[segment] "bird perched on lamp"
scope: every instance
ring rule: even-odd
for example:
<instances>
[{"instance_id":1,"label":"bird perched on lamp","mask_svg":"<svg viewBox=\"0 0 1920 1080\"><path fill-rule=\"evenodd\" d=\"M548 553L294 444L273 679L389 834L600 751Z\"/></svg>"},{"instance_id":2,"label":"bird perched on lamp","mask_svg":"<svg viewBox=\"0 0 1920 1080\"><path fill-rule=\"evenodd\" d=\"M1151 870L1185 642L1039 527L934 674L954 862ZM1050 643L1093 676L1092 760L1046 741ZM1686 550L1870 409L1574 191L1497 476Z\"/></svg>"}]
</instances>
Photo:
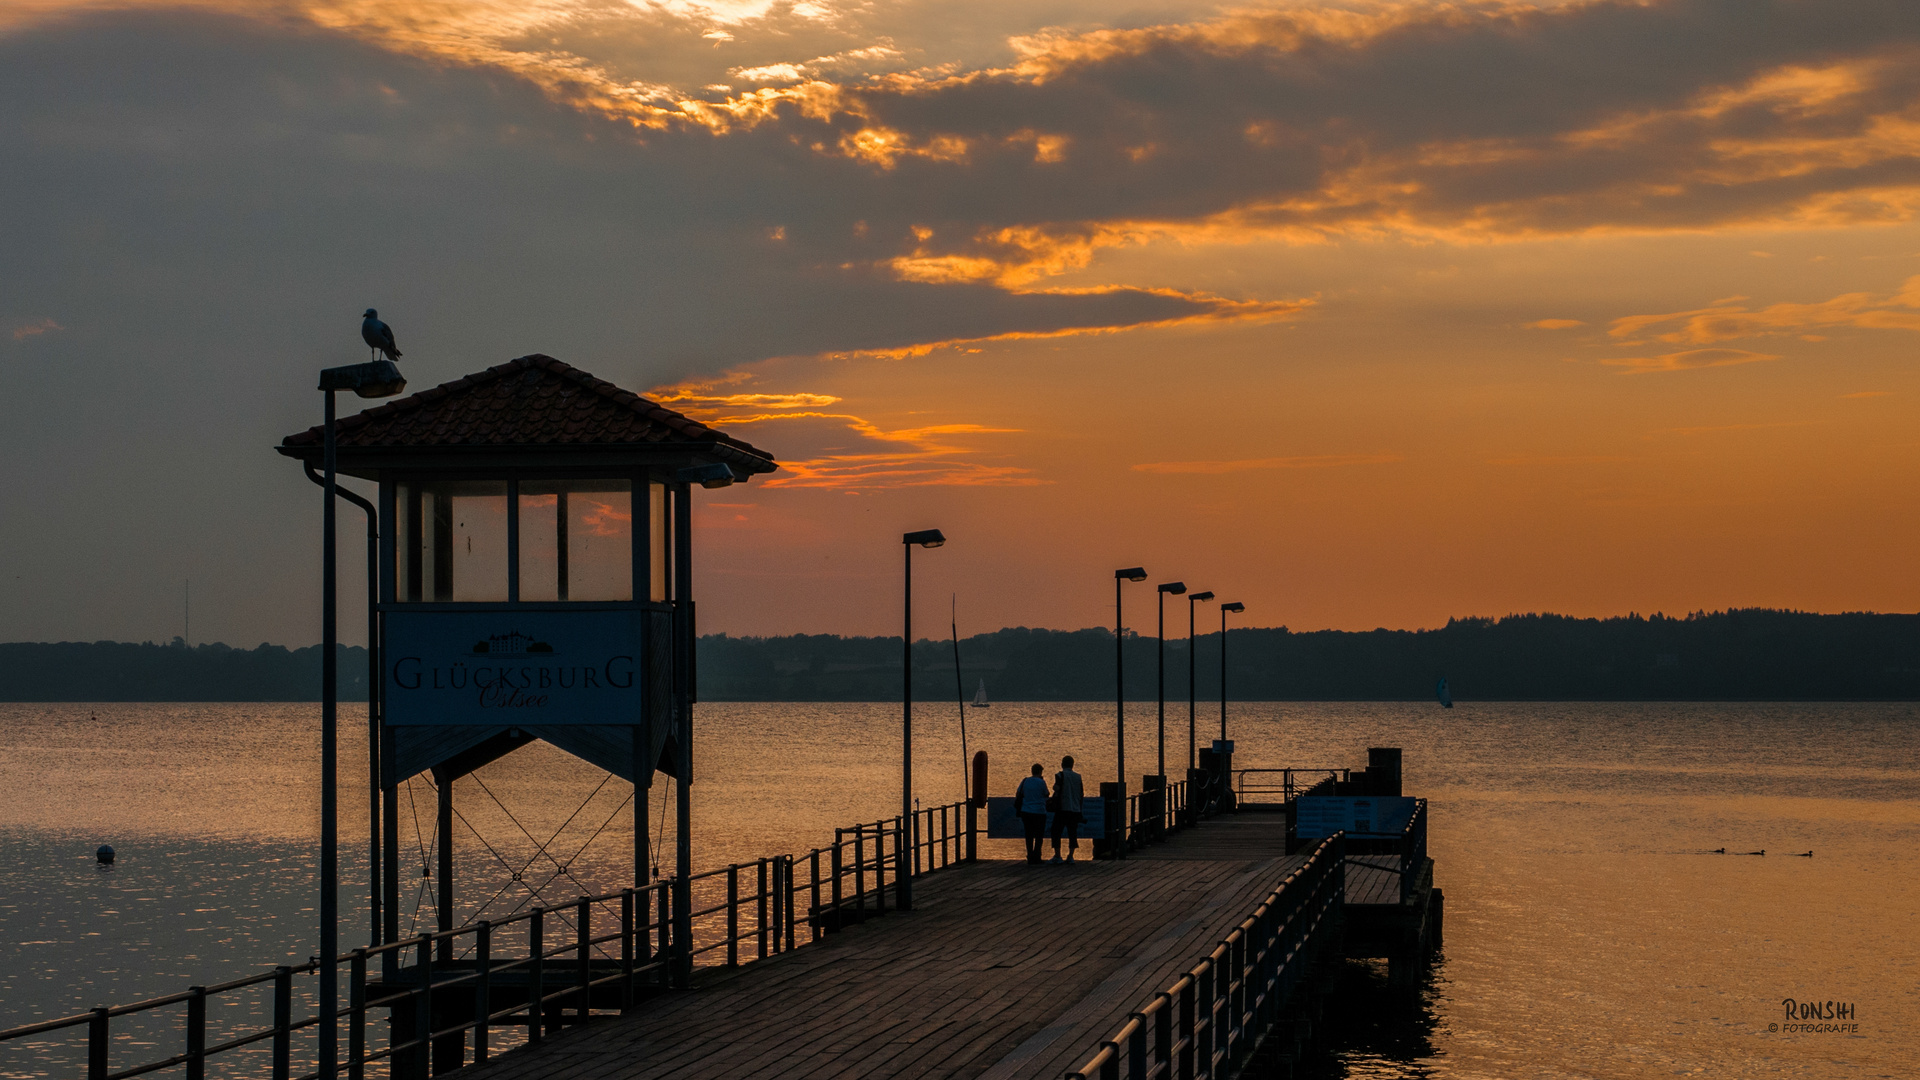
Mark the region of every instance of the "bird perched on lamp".
<instances>
[{"instance_id":1,"label":"bird perched on lamp","mask_svg":"<svg viewBox=\"0 0 1920 1080\"><path fill-rule=\"evenodd\" d=\"M397 360L402 354L397 348L392 329L377 317L377 311L371 307L365 310L362 328L362 338L376 354L384 354L389 361Z\"/></svg>"}]
</instances>

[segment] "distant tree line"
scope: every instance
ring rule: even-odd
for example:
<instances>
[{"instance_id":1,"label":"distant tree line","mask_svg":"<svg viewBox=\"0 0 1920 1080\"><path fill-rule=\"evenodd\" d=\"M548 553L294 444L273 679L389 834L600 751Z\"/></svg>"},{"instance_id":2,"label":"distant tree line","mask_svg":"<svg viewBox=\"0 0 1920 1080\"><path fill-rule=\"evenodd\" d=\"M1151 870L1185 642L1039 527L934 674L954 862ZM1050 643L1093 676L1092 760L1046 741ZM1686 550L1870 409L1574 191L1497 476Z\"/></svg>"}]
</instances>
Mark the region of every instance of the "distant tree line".
<instances>
[{"instance_id":1,"label":"distant tree line","mask_svg":"<svg viewBox=\"0 0 1920 1080\"><path fill-rule=\"evenodd\" d=\"M1581 619L1548 614L1453 619L1440 629L1294 632L1286 628L1233 628L1227 640L1227 685L1237 700L1414 700L1432 698L1439 678L1446 678L1456 700L1920 700L1920 615L1858 613L1831 615L1747 608L1725 612ZM900 696L901 639L802 635L756 638L703 637L698 645L699 691L703 700L889 700ZM993 700L1101 700L1114 695L1115 643L1110 629L1068 631L1010 628L960 641L960 687L956 688L951 643L923 640L914 643L914 694L919 701L970 697L983 677ZM1139 701L1157 696L1157 639L1128 633L1124 644L1127 697ZM1221 635L1216 631L1194 641L1195 694L1203 699L1219 697ZM1189 642L1170 638L1166 644L1166 694L1176 700L1188 696Z\"/></svg>"},{"instance_id":2,"label":"distant tree line","mask_svg":"<svg viewBox=\"0 0 1920 1080\"><path fill-rule=\"evenodd\" d=\"M188 647L178 636L170 644L108 642L0 643L0 701L319 701L323 649L318 645L297 649L263 643L250 651L216 643ZM339 699L345 701L367 701L367 659L364 647L341 647L339 655Z\"/></svg>"},{"instance_id":3,"label":"distant tree line","mask_svg":"<svg viewBox=\"0 0 1920 1080\"><path fill-rule=\"evenodd\" d=\"M1242 700L1415 700L1429 698L1443 676L1459 700L1920 700L1920 615L1857 613L1831 616L1760 608L1690 615L1580 619L1547 614L1455 619L1440 629L1294 632L1284 627L1233 629L1227 640L1227 680L1231 698ZM163 701L318 700L321 649L263 645L248 651L215 644L187 648L177 639L170 645L115 643L0 644L0 701ZM696 650L699 697L711 701L896 701L900 692L901 639L826 635L737 637L702 636ZM992 700L1102 700L1114 694L1115 645L1111 631L1010 628L961 640L958 687L950 641L919 640L912 646L914 693L918 701L970 697L983 678ZM1156 697L1157 641L1129 633L1124 642L1128 697L1138 700ZM1220 633L1194 641L1197 697L1219 697ZM1189 642L1166 642L1166 694L1175 701L1188 694ZM341 700L365 700L365 650L341 649Z\"/></svg>"}]
</instances>

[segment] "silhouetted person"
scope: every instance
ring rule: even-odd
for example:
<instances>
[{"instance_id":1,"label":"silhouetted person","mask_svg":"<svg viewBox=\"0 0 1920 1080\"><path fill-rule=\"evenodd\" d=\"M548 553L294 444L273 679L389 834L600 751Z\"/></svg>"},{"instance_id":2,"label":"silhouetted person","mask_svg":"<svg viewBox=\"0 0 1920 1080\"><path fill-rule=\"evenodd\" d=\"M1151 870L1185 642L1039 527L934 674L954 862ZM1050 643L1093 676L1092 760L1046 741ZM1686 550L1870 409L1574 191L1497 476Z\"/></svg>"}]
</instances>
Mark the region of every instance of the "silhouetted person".
<instances>
[{"instance_id":1,"label":"silhouetted person","mask_svg":"<svg viewBox=\"0 0 1920 1080\"><path fill-rule=\"evenodd\" d=\"M1048 792L1041 764L1034 763L1029 776L1023 779L1016 790L1016 806L1024 827L1027 861L1032 864L1042 863L1042 849L1046 827Z\"/></svg>"},{"instance_id":2,"label":"silhouetted person","mask_svg":"<svg viewBox=\"0 0 1920 1080\"><path fill-rule=\"evenodd\" d=\"M1067 861L1072 861L1077 848L1079 827L1083 820L1082 809L1083 788L1080 775L1073 770L1074 760L1071 754L1063 757L1061 764L1062 771L1056 774L1053 788L1054 817L1051 831L1053 862L1061 862L1060 843L1063 831L1069 839Z\"/></svg>"}]
</instances>

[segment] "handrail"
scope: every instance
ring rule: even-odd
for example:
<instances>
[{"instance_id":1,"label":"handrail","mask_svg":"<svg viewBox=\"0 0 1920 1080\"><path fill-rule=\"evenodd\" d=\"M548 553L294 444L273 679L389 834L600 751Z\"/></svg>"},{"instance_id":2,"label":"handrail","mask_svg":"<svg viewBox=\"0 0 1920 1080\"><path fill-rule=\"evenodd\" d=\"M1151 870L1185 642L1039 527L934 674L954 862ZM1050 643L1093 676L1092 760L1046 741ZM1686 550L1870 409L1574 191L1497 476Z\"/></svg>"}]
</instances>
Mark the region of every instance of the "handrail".
<instances>
[{"instance_id":1,"label":"handrail","mask_svg":"<svg viewBox=\"0 0 1920 1080\"><path fill-rule=\"evenodd\" d=\"M1249 795L1281 794L1283 803L1288 803L1329 779L1340 783L1351 782L1352 769L1339 767L1310 767L1294 766L1282 768L1243 768L1234 770L1234 787L1237 801L1244 803ZM1250 782L1250 776L1266 777L1278 773L1281 780L1278 787L1272 786L1272 782ZM1312 783L1303 785L1300 780L1305 777L1317 777Z\"/></svg>"},{"instance_id":2,"label":"handrail","mask_svg":"<svg viewBox=\"0 0 1920 1080\"><path fill-rule=\"evenodd\" d=\"M1328 837L1205 957L1135 1012L1079 1068L1064 1075L1071 1080L1121 1080L1157 1080L1162 1077L1211 1078L1232 1075L1282 1013L1309 968L1336 937L1344 895L1344 836Z\"/></svg>"},{"instance_id":3,"label":"handrail","mask_svg":"<svg viewBox=\"0 0 1920 1080\"><path fill-rule=\"evenodd\" d=\"M335 1013L348 1032L336 1073L358 1080L372 1063L409 1056L418 1075L448 1071L433 1065L441 1041L472 1036L471 1063L478 1064L496 1052L490 1029L498 1025L523 1027L527 1042L538 1042L564 1024L587 1022L597 1010L628 1009L644 992L664 983L677 956L686 964L725 953L715 962L733 966L785 952L801 944L795 925L804 917L814 941L838 928L847 878L861 918L886 911L885 887L907 873L916 878L977 857L977 814L964 801L916 810L904 824L899 817L837 829L834 844L807 852L811 880L803 883L795 872L795 855L776 855L690 874L687 885L704 896L690 903L693 941L675 941L672 878L556 905L539 905L500 918L351 950L331 962L347 968L348 1004ZM0 1043L85 1027L88 1080L121 1080L184 1065L189 1080L202 1080L210 1057L271 1041L274 1080L293 1080L293 1037L321 1024L316 1000L309 1015L293 1018L294 977L319 972L320 960L127 1004L36 1022L0 1031ZM110 1068L111 1020L185 1005L185 1051L117 1070ZM208 997L272 986L272 1023L208 1045ZM471 1018L438 1027L432 999L448 992L472 993ZM386 1047L370 1047L366 1029L375 1009L391 1009L392 1031ZM596 910L614 918L613 929L595 933ZM513 930L518 950L503 950L502 930ZM828 854L834 872L822 881L821 855ZM512 991L505 1007L496 1007L496 991ZM557 921L560 941L546 940L551 921ZM823 904L823 884L833 900Z\"/></svg>"}]
</instances>

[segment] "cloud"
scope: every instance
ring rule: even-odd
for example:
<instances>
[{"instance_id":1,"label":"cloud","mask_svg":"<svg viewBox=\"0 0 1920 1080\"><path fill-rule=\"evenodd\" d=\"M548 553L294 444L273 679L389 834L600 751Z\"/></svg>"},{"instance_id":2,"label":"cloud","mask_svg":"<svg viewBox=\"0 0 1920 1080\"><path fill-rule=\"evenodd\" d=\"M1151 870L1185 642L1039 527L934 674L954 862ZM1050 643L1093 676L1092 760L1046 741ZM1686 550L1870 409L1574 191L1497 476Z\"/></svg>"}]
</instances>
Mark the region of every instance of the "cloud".
<instances>
[{"instance_id":1,"label":"cloud","mask_svg":"<svg viewBox=\"0 0 1920 1080\"><path fill-rule=\"evenodd\" d=\"M1779 359L1778 355L1766 354L1737 349L1718 348L1688 350L1648 357L1611 358L1602 360L1601 364L1626 368L1626 374L1674 371L1737 365Z\"/></svg>"},{"instance_id":2,"label":"cloud","mask_svg":"<svg viewBox=\"0 0 1920 1080\"><path fill-rule=\"evenodd\" d=\"M1488 459L1486 464L1500 466L1560 466L1621 463L1635 460L1629 457L1614 455L1570 455L1562 456L1540 455L1513 455L1505 457Z\"/></svg>"},{"instance_id":3,"label":"cloud","mask_svg":"<svg viewBox=\"0 0 1920 1080\"><path fill-rule=\"evenodd\" d=\"M939 4L625 3L614 0L538 0L426 6L390 0L307 0L292 7L314 23L408 55L521 78L553 100L636 132L652 153L696 170L702 160L784 178L823 200L816 214L872 220L875 245L814 244L821 265L851 261L909 280L1020 284L1086 266L1110 247L1396 235L1466 242L1601 233L1908 221L1920 203L1920 6L1888 0L1733 5L1720 0L1656 0L1644 3L1291 5L1146 26L999 34L1000 64L982 64L979 48L944 43L954 23ZM997 5L971 21L1002 28L1037 16ZM907 214L936 228L936 242L905 241ZM678 48L720 28L733 37L717 62L710 42ZM762 78L774 83L735 93L702 89Z\"/></svg>"},{"instance_id":4,"label":"cloud","mask_svg":"<svg viewBox=\"0 0 1920 1080\"><path fill-rule=\"evenodd\" d=\"M1817 421L1805 420L1803 421L1789 421L1667 428L1655 434L1674 434L1684 436L1733 432L1812 426Z\"/></svg>"},{"instance_id":5,"label":"cloud","mask_svg":"<svg viewBox=\"0 0 1920 1080\"><path fill-rule=\"evenodd\" d=\"M754 373L735 371L723 379L658 388L645 396L743 437L782 447L781 473L760 482L761 486L865 491L886 488L938 486L1030 486L1047 482L1023 467L983 460L979 437L1020 433L1018 429L954 422L888 430L856 414L821 412L819 406L840 402L838 396L816 393L720 393L719 389L754 381ZM741 406L755 411L733 412Z\"/></svg>"},{"instance_id":6,"label":"cloud","mask_svg":"<svg viewBox=\"0 0 1920 1080\"><path fill-rule=\"evenodd\" d=\"M66 329L50 317L44 317L39 319L17 324L11 330L12 339L19 341Z\"/></svg>"},{"instance_id":7,"label":"cloud","mask_svg":"<svg viewBox=\"0 0 1920 1080\"><path fill-rule=\"evenodd\" d=\"M1571 319L1543 319L1524 324L1526 328L1548 330L1570 329L1586 325L1583 321Z\"/></svg>"},{"instance_id":8,"label":"cloud","mask_svg":"<svg viewBox=\"0 0 1920 1080\"><path fill-rule=\"evenodd\" d=\"M1822 338L1797 333L1811 328L1838 327L1920 330L1920 275L1908 279L1899 291L1889 295L1864 292L1848 293L1815 303L1777 303L1756 309L1724 301L1704 308L1661 314L1626 316L1613 320L1608 335L1618 338L1634 337L1665 323L1678 324L1673 329L1655 335L1659 341L1704 345L1726 340L1792 333L1812 341Z\"/></svg>"},{"instance_id":9,"label":"cloud","mask_svg":"<svg viewBox=\"0 0 1920 1080\"><path fill-rule=\"evenodd\" d=\"M1244 471L1279 469L1310 469L1399 462L1404 458L1394 454L1351 454L1284 457L1214 461L1176 461L1136 464L1130 467L1134 471L1158 474L1221 474Z\"/></svg>"}]
</instances>

